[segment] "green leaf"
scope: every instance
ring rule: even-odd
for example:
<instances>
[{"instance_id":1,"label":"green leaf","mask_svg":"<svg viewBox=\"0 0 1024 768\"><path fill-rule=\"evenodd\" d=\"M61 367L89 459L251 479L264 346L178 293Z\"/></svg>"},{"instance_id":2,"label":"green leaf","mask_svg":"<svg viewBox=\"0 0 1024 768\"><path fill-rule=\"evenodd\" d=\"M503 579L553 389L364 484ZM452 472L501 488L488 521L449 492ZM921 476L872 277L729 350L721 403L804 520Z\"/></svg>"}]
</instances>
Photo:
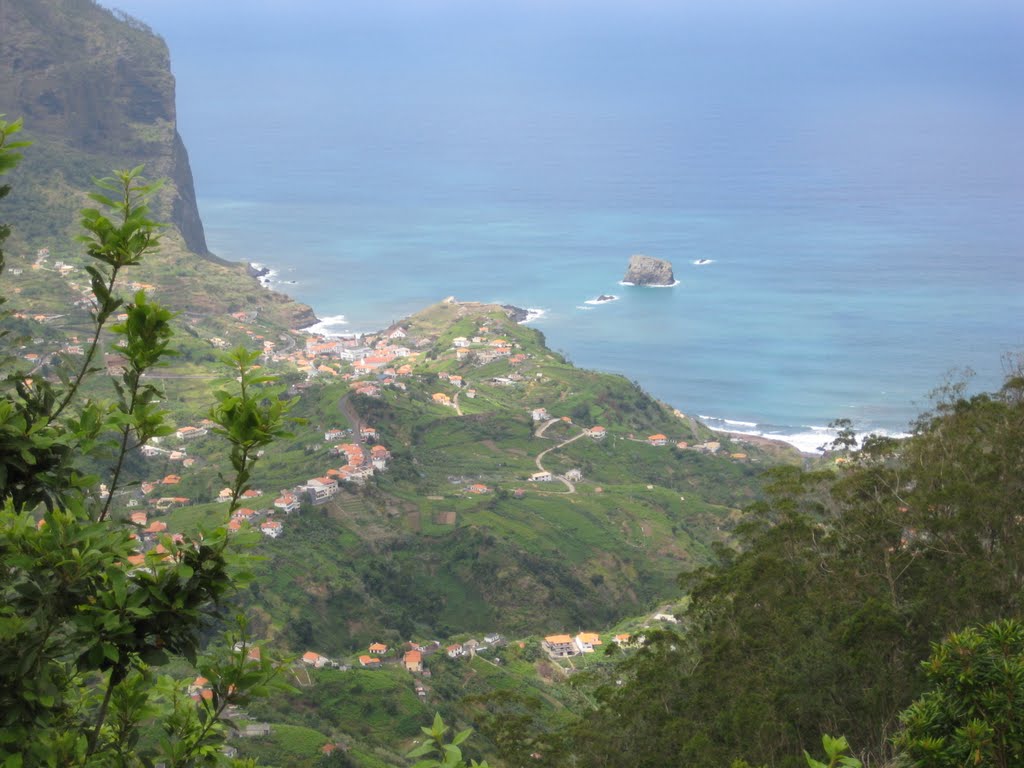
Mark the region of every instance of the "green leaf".
<instances>
[{"instance_id":1,"label":"green leaf","mask_svg":"<svg viewBox=\"0 0 1024 768\"><path fill-rule=\"evenodd\" d=\"M406 757L413 758L419 757L431 753L434 749L434 745L429 741L423 743L406 754Z\"/></svg>"}]
</instances>

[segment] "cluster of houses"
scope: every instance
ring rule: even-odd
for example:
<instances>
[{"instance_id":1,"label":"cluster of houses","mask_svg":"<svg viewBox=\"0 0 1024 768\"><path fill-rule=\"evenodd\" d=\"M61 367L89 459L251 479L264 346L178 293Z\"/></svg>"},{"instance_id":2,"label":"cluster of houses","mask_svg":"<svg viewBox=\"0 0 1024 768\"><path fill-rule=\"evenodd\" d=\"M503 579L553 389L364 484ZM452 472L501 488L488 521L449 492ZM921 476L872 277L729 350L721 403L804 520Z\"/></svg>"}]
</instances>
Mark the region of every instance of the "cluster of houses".
<instances>
[{"instance_id":1,"label":"cluster of houses","mask_svg":"<svg viewBox=\"0 0 1024 768\"><path fill-rule=\"evenodd\" d=\"M574 636L567 634L558 634L546 636L541 645L550 658L555 659L566 658L595 652L596 647L604 645L598 633L590 632L581 632ZM616 634L613 639L614 643L623 648L637 647L643 643L645 637L641 636L635 637L629 634Z\"/></svg>"},{"instance_id":2,"label":"cluster of houses","mask_svg":"<svg viewBox=\"0 0 1024 768\"><path fill-rule=\"evenodd\" d=\"M340 467L328 469L322 476L311 478L277 500L284 506L279 507L289 512L296 508L300 498L305 496L314 506L326 503L338 493L342 482L360 483L373 476L376 471L384 471L392 455L384 445L374 444L367 449L360 443L340 443L332 447L330 451L333 456L345 456L346 463ZM374 440L379 435L375 429L367 426L360 429L360 437L364 440ZM329 430L325 435L325 440L331 441L345 435L341 430Z\"/></svg>"},{"instance_id":3,"label":"cluster of houses","mask_svg":"<svg viewBox=\"0 0 1024 768\"><path fill-rule=\"evenodd\" d=\"M354 381L372 375L382 383L392 383L397 379L412 373L412 363L421 354L415 350L432 344L431 339L409 339L406 329L395 327L379 335L335 337L308 335L303 345L284 350L277 349L277 343L250 332L251 338L262 345L264 357L270 361L290 363L309 378L325 376ZM375 395L374 386L364 383L354 386L361 394ZM351 370L342 372L347 364Z\"/></svg>"},{"instance_id":4,"label":"cluster of houses","mask_svg":"<svg viewBox=\"0 0 1024 768\"><path fill-rule=\"evenodd\" d=\"M366 652L358 655L357 660L359 667L366 669L379 669L386 665L397 666L411 673L421 673L428 677L430 673L424 662L426 658L441 651L441 643L435 640L428 643L406 642L401 649L393 650L383 643L375 642L369 645ZM486 635L483 642L473 639L447 646L444 651L448 657L454 659L474 656L477 652L502 645L506 640L497 632ZM343 670L348 670L350 666L314 651L306 651L299 660L304 664L315 669L329 668Z\"/></svg>"}]
</instances>

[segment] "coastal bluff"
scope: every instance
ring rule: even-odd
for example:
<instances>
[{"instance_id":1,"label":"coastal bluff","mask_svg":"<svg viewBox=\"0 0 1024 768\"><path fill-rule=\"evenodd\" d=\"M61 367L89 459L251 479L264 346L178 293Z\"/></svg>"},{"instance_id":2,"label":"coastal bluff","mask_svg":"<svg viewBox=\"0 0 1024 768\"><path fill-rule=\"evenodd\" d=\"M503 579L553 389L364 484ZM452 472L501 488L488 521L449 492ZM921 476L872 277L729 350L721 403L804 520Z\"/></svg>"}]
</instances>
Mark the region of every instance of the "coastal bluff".
<instances>
[{"instance_id":1,"label":"coastal bluff","mask_svg":"<svg viewBox=\"0 0 1024 768\"><path fill-rule=\"evenodd\" d=\"M144 165L146 178L166 180L153 202L153 216L174 226L190 252L213 260L206 242L186 148L177 129L175 86L167 43L143 22L88 0L3 0L0 4L0 29L4 38L0 63L0 109L9 119L24 118L25 136L34 142L13 178L19 195L12 197L13 219L19 223L15 235L35 242L78 234L78 208L84 183L108 175L111 169Z\"/></svg>"},{"instance_id":2,"label":"coastal bluff","mask_svg":"<svg viewBox=\"0 0 1024 768\"><path fill-rule=\"evenodd\" d=\"M676 282L671 264L669 261L643 255L632 255L622 282L640 286L673 286Z\"/></svg>"}]
</instances>

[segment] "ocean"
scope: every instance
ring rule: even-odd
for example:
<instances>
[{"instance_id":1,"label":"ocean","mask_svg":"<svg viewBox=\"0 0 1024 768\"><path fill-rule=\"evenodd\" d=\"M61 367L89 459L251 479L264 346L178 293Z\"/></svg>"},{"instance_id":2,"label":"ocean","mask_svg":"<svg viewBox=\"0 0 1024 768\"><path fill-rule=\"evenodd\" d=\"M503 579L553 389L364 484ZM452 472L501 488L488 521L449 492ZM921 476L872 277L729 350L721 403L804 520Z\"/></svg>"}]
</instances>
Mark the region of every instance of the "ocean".
<instances>
[{"instance_id":1,"label":"ocean","mask_svg":"<svg viewBox=\"0 0 1024 768\"><path fill-rule=\"evenodd\" d=\"M310 304L332 332L374 331L446 296L529 307L550 345L581 366L624 374L667 403L721 428L772 435L810 451L827 441L829 421L847 417L862 431L904 432L934 388L972 368L974 390L999 387L1008 356L1024 350L1024 5L1006 2L813 2L502 0L487 4L449 0L244 2L120 0L117 5L150 25L167 40L177 81L179 128L189 149L207 238L217 255L269 266L274 287ZM670 289L620 285L631 253L669 259L680 283Z\"/></svg>"}]
</instances>

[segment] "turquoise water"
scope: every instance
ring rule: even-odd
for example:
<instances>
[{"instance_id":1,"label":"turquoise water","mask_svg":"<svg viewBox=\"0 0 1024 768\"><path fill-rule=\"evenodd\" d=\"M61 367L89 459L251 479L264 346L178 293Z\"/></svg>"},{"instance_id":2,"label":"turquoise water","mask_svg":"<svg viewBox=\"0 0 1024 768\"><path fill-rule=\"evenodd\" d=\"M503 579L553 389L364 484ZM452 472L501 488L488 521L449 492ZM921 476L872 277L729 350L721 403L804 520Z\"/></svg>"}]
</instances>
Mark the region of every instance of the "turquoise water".
<instances>
[{"instance_id":1,"label":"turquoise water","mask_svg":"<svg viewBox=\"0 0 1024 768\"><path fill-rule=\"evenodd\" d=\"M339 331L375 330L448 295L544 310L534 324L578 365L623 373L672 405L729 426L782 435L806 448L826 442L820 428L836 417L852 418L859 427L902 431L951 369L972 367L979 387L997 386L1003 355L1024 348L1024 53L1024 9L1010 3L908 2L895 9L878 2L668 3L425 2L252 4L119 2L167 37L178 82L179 126L190 151L209 244L221 257L265 263L276 271L275 286L310 304ZM680 283L669 290L618 285L633 252L670 259ZM604 292L620 298L600 306L585 303Z\"/></svg>"}]
</instances>

